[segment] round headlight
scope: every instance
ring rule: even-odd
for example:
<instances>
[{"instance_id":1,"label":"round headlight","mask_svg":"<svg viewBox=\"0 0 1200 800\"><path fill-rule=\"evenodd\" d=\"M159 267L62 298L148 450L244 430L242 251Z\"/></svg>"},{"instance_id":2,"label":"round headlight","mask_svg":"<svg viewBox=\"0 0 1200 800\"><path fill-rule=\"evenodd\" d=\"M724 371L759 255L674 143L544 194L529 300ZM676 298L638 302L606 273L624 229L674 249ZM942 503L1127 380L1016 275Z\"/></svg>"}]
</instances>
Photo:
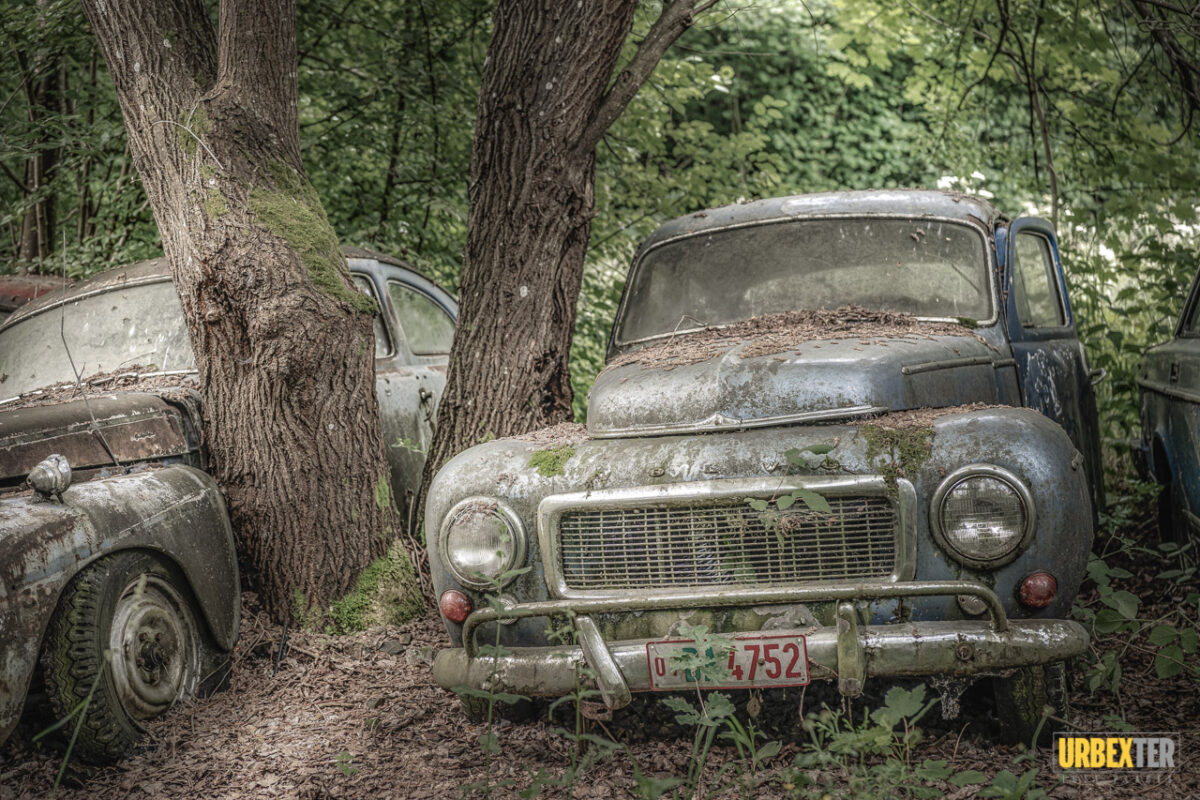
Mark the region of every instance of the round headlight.
<instances>
[{"instance_id":1,"label":"round headlight","mask_svg":"<svg viewBox=\"0 0 1200 800\"><path fill-rule=\"evenodd\" d=\"M931 505L931 523L936 537L955 559L969 566L996 567L1013 560L1034 529L1034 515L1032 498L1027 487L1013 474L996 466L979 464L962 468L950 474L938 488Z\"/></svg>"},{"instance_id":2,"label":"round headlight","mask_svg":"<svg viewBox=\"0 0 1200 800\"><path fill-rule=\"evenodd\" d=\"M510 508L494 499L474 497L462 501L453 507L442 524L440 540L442 558L448 569L461 584L482 589L492 588L509 582L501 579L502 574L525 561L525 533L518 517Z\"/></svg>"}]
</instances>

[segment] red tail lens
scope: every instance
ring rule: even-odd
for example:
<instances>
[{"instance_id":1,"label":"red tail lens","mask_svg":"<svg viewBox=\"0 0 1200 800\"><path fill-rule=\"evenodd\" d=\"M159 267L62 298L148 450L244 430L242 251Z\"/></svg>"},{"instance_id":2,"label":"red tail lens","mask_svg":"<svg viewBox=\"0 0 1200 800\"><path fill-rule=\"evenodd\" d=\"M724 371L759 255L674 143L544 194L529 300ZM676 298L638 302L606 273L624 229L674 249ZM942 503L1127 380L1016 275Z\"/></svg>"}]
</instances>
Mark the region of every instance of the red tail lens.
<instances>
[{"instance_id":1,"label":"red tail lens","mask_svg":"<svg viewBox=\"0 0 1200 800\"><path fill-rule=\"evenodd\" d=\"M1019 599L1022 605L1034 609L1040 609L1048 607L1054 600L1057 592L1057 582L1053 576L1044 572L1038 572L1030 575L1024 579L1019 588Z\"/></svg>"},{"instance_id":2,"label":"red tail lens","mask_svg":"<svg viewBox=\"0 0 1200 800\"><path fill-rule=\"evenodd\" d=\"M460 624L466 620L472 610L471 600L463 592L451 589L444 592L441 596L439 602L439 609L444 618L452 622Z\"/></svg>"}]
</instances>

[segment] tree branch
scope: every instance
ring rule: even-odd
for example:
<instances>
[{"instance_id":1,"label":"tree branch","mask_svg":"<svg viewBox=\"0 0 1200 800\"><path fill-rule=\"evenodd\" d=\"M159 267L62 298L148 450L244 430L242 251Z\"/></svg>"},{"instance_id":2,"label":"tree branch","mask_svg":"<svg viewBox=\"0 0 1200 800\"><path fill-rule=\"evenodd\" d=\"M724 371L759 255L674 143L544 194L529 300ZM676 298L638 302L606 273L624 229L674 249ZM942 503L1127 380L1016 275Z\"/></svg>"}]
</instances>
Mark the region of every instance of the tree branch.
<instances>
[{"instance_id":1,"label":"tree branch","mask_svg":"<svg viewBox=\"0 0 1200 800\"><path fill-rule=\"evenodd\" d=\"M575 146L576 151L591 151L624 110L653 71L665 52L678 37L692 25L696 16L713 7L720 0L705 0L698 5L695 0L671 0L640 44L632 59L621 71L605 96L601 98L595 112Z\"/></svg>"}]
</instances>

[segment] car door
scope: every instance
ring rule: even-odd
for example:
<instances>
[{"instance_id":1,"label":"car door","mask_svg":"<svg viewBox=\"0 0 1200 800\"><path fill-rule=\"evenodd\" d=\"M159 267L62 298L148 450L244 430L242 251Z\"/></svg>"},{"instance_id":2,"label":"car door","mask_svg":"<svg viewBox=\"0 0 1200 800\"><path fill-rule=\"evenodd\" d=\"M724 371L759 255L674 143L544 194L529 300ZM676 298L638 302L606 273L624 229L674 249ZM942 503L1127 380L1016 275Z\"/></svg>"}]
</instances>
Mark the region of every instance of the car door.
<instances>
[{"instance_id":1,"label":"car door","mask_svg":"<svg viewBox=\"0 0 1200 800\"><path fill-rule=\"evenodd\" d=\"M376 375L380 420L397 508L404 514L413 513L410 501L419 487L428 449L432 443L438 402L444 389L457 306L450 294L416 272L395 264L374 260L351 259L352 269L359 270L354 279L379 303L384 315L376 321ZM382 335L387 335L389 350L385 352L379 344Z\"/></svg>"},{"instance_id":2,"label":"car door","mask_svg":"<svg viewBox=\"0 0 1200 800\"><path fill-rule=\"evenodd\" d=\"M1195 531L1200 531L1200 445L1200 275L1189 294L1172 340L1147 351L1140 366L1138 382L1143 390L1143 413L1144 437L1152 443L1150 454L1153 477L1165 485L1163 501L1176 513L1163 519L1180 528L1188 525ZM1169 531L1172 538L1181 538L1184 530Z\"/></svg>"},{"instance_id":3,"label":"car door","mask_svg":"<svg viewBox=\"0 0 1200 800\"><path fill-rule=\"evenodd\" d=\"M1095 511L1103 508L1103 478L1099 441L1099 430L1092 374L1082 342L1078 338L1065 286L1060 256L1053 228L1049 222L1035 218L1020 218L1009 224L1004 248L1005 258L1004 283L1007 328L1017 369L1023 404L1037 410L1060 424L1082 454L1092 488Z\"/></svg>"}]
</instances>

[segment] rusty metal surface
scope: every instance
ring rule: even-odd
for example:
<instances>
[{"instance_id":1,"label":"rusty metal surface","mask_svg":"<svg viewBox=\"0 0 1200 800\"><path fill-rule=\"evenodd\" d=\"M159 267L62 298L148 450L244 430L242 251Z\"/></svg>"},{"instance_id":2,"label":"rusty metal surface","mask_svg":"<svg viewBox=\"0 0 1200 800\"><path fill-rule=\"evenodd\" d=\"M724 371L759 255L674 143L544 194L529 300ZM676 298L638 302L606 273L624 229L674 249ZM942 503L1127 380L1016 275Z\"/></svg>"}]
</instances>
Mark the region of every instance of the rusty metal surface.
<instances>
[{"instance_id":1,"label":"rusty metal surface","mask_svg":"<svg viewBox=\"0 0 1200 800\"><path fill-rule=\"evenodd\" d=\"M1000 356L975 335L960 336L910 337L865 343L845 336L805 343L802 354L791 352L746 358L741 355L748 343L734 345L715 358L684 366L646 368L640 362L605 370L599 375L589 397L587 421L592 437L654 435L794 424L916 408L953 406L976 402L991 404L998 401L994 362ZM922 368L916 372L904 373L910 365Z\"/></svg>"},{"instance_id":2,"label":"rusty metal surface","mask_svg":"<svg viewBox=\"0 0 1200 800\"><path fill-rule=\"evenodd\" d=\"M71 282L61 277L46 275L0 275L0 323L11 312L42 295L63 287Z\"/></svg>"},{"instance_id":3,"label":"rusty metal surface","mask_svg":"<svg viewBox=\"0 0 1200 800\"><path fill-rule=\"evenodd\" d=\"M1011 617L1064 618L1082 580L1092 537L1091 511L1086 482L1074 447L1062 428L1030 409L995 408L941 415L932 420L928 457L918 465L910 464L904 478L912 484L917 501L914 580L977 580L991 586ZM429 496L427 525L437 525L455 503L468 496L496 497L514 509L530 532L538 531L538 508L544 500L569 493L660 486L704 496L706 483L734 479L784 480L788 450L830 446L830 453L797 470L798 477L877 476L892 463L885 453L870 456L869 423L779 427L717 434L589 440L576 445L558 475L543 476L528 463L545 446L509 439L477 446L452 459L434 480ZM928 500L945 477L964 465L978 463L985 452L988 460L1017 475L1030 490L1038 521L1036 533L1012 562L995 570L974 570L948 557L931 535ZM952 597L870 602L874 622L928 619L968 619ZM681 617L680 610L665 606L639 615L617 614L596 620L609 639L663 636ZM1061 591L1052 607L1035 613L1018 605L1015 591L1022 577L1043 568L1054 572ZM521 603L551 600L541 546L527 547L529 572L515 579L504 592ZM691 614L693 621L726 630L758 630L778 611L724 610ZM539 646L547 643L544 623L523 620L500 631L504 646ZM430 541L431 564L436 591L460 587L443 564L438 541ZM478 607L484 603L482 592L464 589ZM453 641L460 641L461 626L447 624ZM815 616L829 618L831 607L811 608Z\"/></svg>"},{"instance_id":4,"label":"rusty metal surface","mask_svg":"<svg viewBox=\"0 0 1200 800\"><path fill-rule=\"evenodd\" d=\"M480 686L495 664L462 648L464 632L509 649L499 682L518 691L553 694L568 691L583 650L553 646L542 616L585 615L596 632L589 657L604 671L606 699L649 688L641 644L676 634L684 623L724 633L813 629L819 678L842 672L841 691L854 695L868 675L960 674L1054 661L1082 651L1087 633L1066 618L1084 575L1093 535L1093 506L1087 457L1096 443L1096 422L1085 355L1071 324L1044 334L1015 325L1010 301L967 334L866 341L834 330L781 353L742 358L742 342L701 361L612 367L599 376L589 401L588 438L541 457L552 445L510 440L475 446L451 460L435 478L428 498L426 528L437 531L451 508L466 497L493 498L513 510L530 534L524 573L503 589L504 624L490 611L487 593L458 584L444 564L442 539L429 542L435 590L464 590L476 610L465 627L446 622L454 648L438 657L437 680ZM682 594L659 586L578 592L564 585L564 557L555 515L540 510L590 509L610 498L658 496L702 509L719 487L778 485L778 493L856 479L911 493L912 528L910 568L885 591L827 581L682 587ZM644 242L635 261L656 246L722 229L742 229L798 218L873 217L954 221L971 225L985 236L991 297L1008 300L1007 221L986 201L941 191L843 192L767 200L699 212L666 224ZM1025 517L1009 549L976 558L953 548L931 518L960 481L995 481L1000 475ZM676 542L675 516L634 517L611 523L634 525L632 564L665 542ZM986 595L1012 623L1009 635L992 630L960 601L960 582L986 586ZM1037 570L1053 573L1060 589L1050 607L1034 611L1019 604L1018 586ZM694 564L731 548L699 544L683 551ZM715 521L701 536L741 536L742 525ZM1057 253L1047 222L1022 220L1050 240ZM728 290L742 291L737 270L729 271ZM742 502L764 499L748 489Z\"/></svg>"},{"instance_id":5,"label":"rusty metal surface","mask_svg":"<svg viewBox=\"0 0 1200 800\"><path fill-rule=\"evenodd\" d=\"M1090 637L1079 623L1068 620L1014 621L1008 631L997 632L980 622L924 622L903 626L864 626L857 629L853 641L846 642L851 652L862 654L862 678L941 675L963 676L992 673L1019 666L1054 663L1084 653ZM518 647L501 656L470 659L462 647L439 651L432 668L435 681L444 688L489 685L493 691L511 692L529 696L558 696L577 690L577 665L591 662L581 647ZM838 651L841 638L833 626L816 629L778 629L778 633L805 634L810 673L815 680L836 680L847 671ZM645 641L610 641L605 648L625 691L649 691L651 686ZM620 707L619 699L610 707Z\"/></svg>"},{"instance_id":6,"label":"rusty metal surface","mask_svg":"<svg viewBox=\"0 0 1200 800\"><path fill-rule=\"evenodd\" d=\"M666 223L643 242L640 249L646 249L678 236L738 225L758 224L804 216L881 216L914 218L933 217L967 222L989 228L1002 218L996 208L982 198L953 192L919 190L880 190L832 192L767 199L730 205L694 213Z\"/></svg>"},{"instance_id":7,"label":"rusty metal surface","mask_svg":"<svg viewBox=\"0 0 1200 800\"><path fill-rule=\"evenodd\" d=\"M169 387L145 380L145 372L126 377L134 382L127 391L115 391L111 380L99 389L85 377L86 401L75 392L43 391L0 406L0 742L18 719L45 628L66 582L95 559L123 549L138 548L159 552L179 566L217 645L228 650L236 641L240 600L236 556L225 506L212 478L184 464L204 465L200 396L178 380ZM415 355L406 348L394 307L384 300L382 327L398 345L376 363L381 416L396 497L401 506L419 483L449 357ZM62 343L57 335L19 335L48 310L56 332L60 323L59 307L68 326L81 298L106 313L93 315L97 325L124 310L104 304L137 303L160 297L171 278L165 259L155 259L104 272L70 288L34 300L0 327L5 357L26 376L41 374L37 361ZM364 251L349 252L351 271L371 281L379 297L387 298L388 281L413 287L454 319L458 308L453 298L430 281L393 261ZM14 492L30 470L54 452L68 458L77 482L58 499L35 503L33 492ZM146 349L157 342L134 341L135 331L109 325L115 347ZM167 328L183 330L176 304L154 301ZM189 361L191 348L172 339L169 347L155 349ZM0 397L6 377L0 374Z\"/></svg>"},{"instance_id":8,"label":"rusty metal surface","mask_svg":"<svg viewBox=\"0 0 1200 800\"><path fill-rule=\"evenodd\" d=\"M59 404L0 410L0 483L19 481L39 462L51 452L65 456L73 468L83 470L103 466L125 464L183 456L194 449L194 443L187 440L182 412L156 395L141 393L99 395Z\"/></svg>"},{"instance_id":9,"label":"rusty metal surface","mask_svg":"<svg viewBox=\"0 0 1200 800\"><path fill-rule=\"evenodd\" d=\"M1200 439L1200 320L1200 276L1198 274L1185 303L1172 339L1149 349L1142 355L1137 381L1141 391L1141 439L1139 443L1139 472L1165 487L1160 500L1164 526L1170 528L1175 537L1200 536Z\"/></svg>"},{"instance_id":10,"label":"rusty metal surface","mask_svg":"<svg viewBox=\"0 0 1200 800\"><path fill-rule=\"evenodd\" d=\"M0 499L0 648L0 741L6 736L18 719L45 629L64 586L78 571L97 559L122 550L143 549L160 553L180 569L196 599L199 612L216 642L222 649L231 649L236 639L240 615L237 561L225 507L214 481L200 470L178 465L74 485L64 493L62 502L33 502L32 495Z\"/></svg>"}]
</instances>

